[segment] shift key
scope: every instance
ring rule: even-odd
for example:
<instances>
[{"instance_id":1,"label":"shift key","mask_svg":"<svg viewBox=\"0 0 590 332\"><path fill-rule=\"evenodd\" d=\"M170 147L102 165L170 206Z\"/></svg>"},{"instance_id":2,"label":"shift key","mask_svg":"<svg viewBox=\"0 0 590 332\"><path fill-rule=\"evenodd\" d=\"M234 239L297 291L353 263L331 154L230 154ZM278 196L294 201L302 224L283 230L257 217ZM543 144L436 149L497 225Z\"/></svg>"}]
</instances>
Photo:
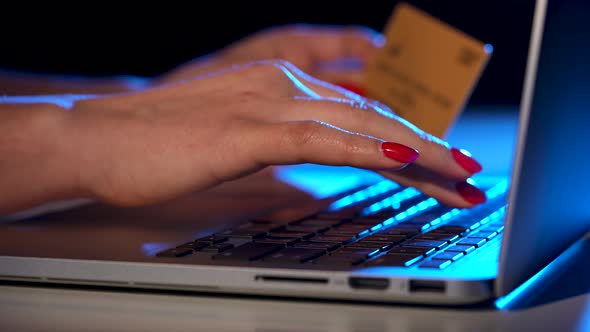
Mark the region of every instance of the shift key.
<instances>
[{"instance_id":1,"label":"shift key","mask_svg":"<svg viewBox=\"0 0 590 332\"><path fill-rule=\"evenodd\" d=\"M248 261L253 261L280 250L285 246L281 244L263 243L250 242L234 248L225 252L212 256L213 259L218 260Z\"/></svg>"}]
</instances>

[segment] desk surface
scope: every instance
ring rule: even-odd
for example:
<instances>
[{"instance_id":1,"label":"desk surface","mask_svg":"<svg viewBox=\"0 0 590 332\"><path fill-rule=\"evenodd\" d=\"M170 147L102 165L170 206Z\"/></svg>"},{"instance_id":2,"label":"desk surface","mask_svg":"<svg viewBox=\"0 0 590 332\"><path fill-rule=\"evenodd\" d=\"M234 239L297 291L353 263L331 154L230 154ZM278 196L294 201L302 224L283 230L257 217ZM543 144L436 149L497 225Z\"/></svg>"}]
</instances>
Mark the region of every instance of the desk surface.
<instances>
[{"instance_id":1,"label":"desk surface","mask_svg":"<svg viewBox=\"0 0 590 332\"><path fill-rule=\"evenodd\" d=\"M162 294L49 288L1 286L0 291L0 325L3 331L68 331L72 330L95 331L167 331L171 330L198 331L255 331L259 332L276 331L282 332L299 331L427 331L431 330L442 331L590 331L590 293L519 311L499 311L491 309L450 309L381 305L341 304L299 301L187 295Z\"/></svg>"},{"instance_id":2,"label":"desk surface","mask_svg":"<svg viewBox=\"0 0 590 332\"><path fill-rule=\"evenodd\" d=\"M521 310L496 310L493 306L461 309L390 305L329 303L314 301L256 298L118 290L75 289L69 288L3 285L0 289L0 331L73 330L98 331L107 330L146 331L159 330L244 331L419 331L429 330L446 331L590 331L590 292L584 291L552 300ZM487 149L483 162L491 173L503 173L511 155L510 150L497 150L505 144L498 144L496 139L485 140L485 145L474 146L469 139L475 134L472 127L463 122L448 140L452 142L462 142L464 147L478 153L478 149ZM509 143L513 142L515 126L514 115L505 115L513 119L486 118L487 126L494 120L503 130L501 139ZM471 122L467 116L463 121Z\"/></svg>"}]
</instances>

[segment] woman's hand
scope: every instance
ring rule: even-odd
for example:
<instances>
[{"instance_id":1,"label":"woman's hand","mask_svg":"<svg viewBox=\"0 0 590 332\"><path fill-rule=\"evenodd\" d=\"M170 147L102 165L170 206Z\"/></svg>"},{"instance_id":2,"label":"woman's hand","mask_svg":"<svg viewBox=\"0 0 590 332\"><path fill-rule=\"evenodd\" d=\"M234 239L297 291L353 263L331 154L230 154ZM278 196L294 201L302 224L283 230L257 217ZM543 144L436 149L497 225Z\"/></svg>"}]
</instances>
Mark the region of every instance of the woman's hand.
<instances>
[{"instance_id":1,"label":"woman's hand","mask_svg":"<svg viewBox=\"0 0 590 332\"><path fill-rule=\"evenodd\" d=\"M119 205L136 206L168 200L193 191L200 190L255 172L269 165L307 163L350 166L381 171L391 171L391 177L402 185L413 186L449 205L465 208L485 201L485 194L464 181L481 168L474 160L451 149L443 142L419 130L397 117L385 106L309 76L285 61L265 61L219 72L205 78L168 85L140 92L79 100L68 114L63 130L68 136L59 149L64 170L77 172L77 195L87 196Z\"/></svg>"},{"instance_id":2,"label":"woman's hand","mask_svg":"<svg viewBox=\"0 0 590 332\"><path fill-rule=\"evenodd\" d=\"M383 42L383 36L379 33L367 28L354 26L346 27L315 25L288 25L269 29L256 33L221 50L205 57L200 58L179 67L156 79L156 83L166 83L188 79L234 65L242 64L267 59L284 59L310 75L329 82L351 86L363 87L362 70L367 61L372 57Z\"/></svg>"}]
</instances>

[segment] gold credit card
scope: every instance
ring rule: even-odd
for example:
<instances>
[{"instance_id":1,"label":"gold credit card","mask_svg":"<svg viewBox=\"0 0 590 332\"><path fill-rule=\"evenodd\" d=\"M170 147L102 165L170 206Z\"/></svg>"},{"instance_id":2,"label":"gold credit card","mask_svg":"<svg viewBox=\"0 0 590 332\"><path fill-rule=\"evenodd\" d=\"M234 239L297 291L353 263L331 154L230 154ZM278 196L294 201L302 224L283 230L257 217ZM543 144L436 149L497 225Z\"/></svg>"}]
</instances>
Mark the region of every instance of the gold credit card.
<instances>
[{"instance_id":1,"label":"gold credit card","mask_svg":"<svg viewBox=\"0 0 590 332\"><path fill-rule=\"evenodd\" d=\"M395 8L384 30L386 41L384 46L367 66L365 74L366 92L367 96L382 102L393 109L397 114L425 131L442 138L447 135L467 102L492 53L492 46L476 39L440 20L407 3L399 3Z\"/></svg>"}]
</instances>

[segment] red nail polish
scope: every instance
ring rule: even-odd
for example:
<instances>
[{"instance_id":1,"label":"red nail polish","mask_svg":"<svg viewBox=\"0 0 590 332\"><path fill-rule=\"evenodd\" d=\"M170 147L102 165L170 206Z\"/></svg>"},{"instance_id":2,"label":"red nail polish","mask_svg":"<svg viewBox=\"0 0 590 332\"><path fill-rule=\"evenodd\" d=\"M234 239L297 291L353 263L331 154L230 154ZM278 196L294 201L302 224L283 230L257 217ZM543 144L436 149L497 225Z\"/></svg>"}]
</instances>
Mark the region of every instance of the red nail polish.
<instances>
[{"instance_id":1,"label":"red nail polish","mask_svg":"<svg viewBox=\"0 0 590 332\"><path fill-rule=\"evenodd\" d=\"M411 163L417 160L419 156L419 152L416 150L407 146L398 143L388 142L384 142L381 146L383 153L388 157L394 160L405 163Z\"/></svg>"},{"instance_id":2,"label":"red nail polish","mask_svg":"<svg viewBox=\"0 0 590 332\"><path fill-rule=\"evenodd\" d=\"M481 204L487 201L487 197L485 193L476 187L466 182L461 182L456 185L456 189L463 198L467 201L472 204Z\"/></svg>"},{"instance_id":3,"label":"red nail polish","mask_svg":"<svg viewBox=\"0 0 590 332\"><path fill-rule=\"evenodd\" d=\"M451 151L453 157L458 164L468 172L472 174L480 172L484 168L477 161L464 152L456 148L452 148Z\"/></svg>"},{"instance_id":4,"label":"red nail polish","mask_svg":"<svg viewBox=\"0 0 590 332\"><path fill-rule=\"evenodd\" d=\"M338 85L343 88L355 93L361 96L366 96L364 89L359 86L355 84L349 83L339 83Z\"/></svg>"}]
</instances>

